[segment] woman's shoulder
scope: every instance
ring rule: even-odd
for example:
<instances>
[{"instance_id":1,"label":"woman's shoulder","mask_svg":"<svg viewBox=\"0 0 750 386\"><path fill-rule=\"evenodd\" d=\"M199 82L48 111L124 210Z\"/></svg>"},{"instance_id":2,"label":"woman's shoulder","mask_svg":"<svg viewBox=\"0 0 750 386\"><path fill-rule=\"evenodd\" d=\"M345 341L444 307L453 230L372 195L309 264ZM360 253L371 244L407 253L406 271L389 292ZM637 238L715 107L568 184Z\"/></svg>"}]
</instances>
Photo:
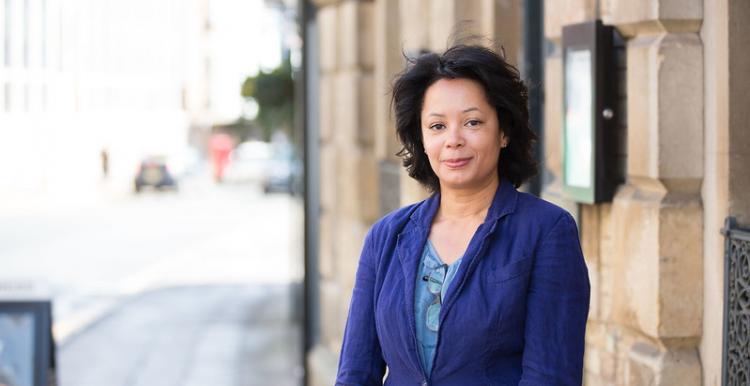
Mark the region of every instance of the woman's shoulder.
<instances>
[{"instance_id":1,"label":"woman's shoulder","mask_svg":"<svg viewBox=\"0 0 750 386\"><path fill-rule=\"evenodd\" d=\"M368 231L364 241L364 248L378 255L382 254L384 249L392 248L398 238L398 235L405 229L411 218L414 211L420 208L420 206L424 201L416 203L399 208L388 213L373 223Z\"/></svg>"},{"instance_id":2,"label":"woman's shoulder","mask_svg":"<svg viewBox=\"0 0 750 386\"><path fill-rule=\"evenodd\" d=\"M516 206L512 215L508 216L509 228L512 234L521 235L521 239L528 241L529 254L541 244L555 245L564 242L578 243L578 228L575 220L571 214L559 205L525 192L518 192Z\"/></svg>"},{"instance_id":3,"label":"woman's shoulder","mask_svg":"<svg viewBox=\"0 0 750 386\"><path fill-rule=\"evenodd\" d=\"M370 229L370 233L375 235L382 236L386 234L400 233L400 232L411 218L412 214L422 205L428 200L423 200L394 210L386 214L376 221L373 224Z\"/></svg>"},{"instance_id":4,"label":"woman's shoulder","mask_svg":"<svg viewBox=\"0 0 750 386\"><path fill-rule=\"evenodd\" d=\"M553 226L559 222L569 220L575 223L573 217L567 210L556 204L531 194L523 192L518 192L518 198L516 210L517 214L519 214L518 218L528 221L535 222L545 228Z\"/></svg>"}]
</instances>

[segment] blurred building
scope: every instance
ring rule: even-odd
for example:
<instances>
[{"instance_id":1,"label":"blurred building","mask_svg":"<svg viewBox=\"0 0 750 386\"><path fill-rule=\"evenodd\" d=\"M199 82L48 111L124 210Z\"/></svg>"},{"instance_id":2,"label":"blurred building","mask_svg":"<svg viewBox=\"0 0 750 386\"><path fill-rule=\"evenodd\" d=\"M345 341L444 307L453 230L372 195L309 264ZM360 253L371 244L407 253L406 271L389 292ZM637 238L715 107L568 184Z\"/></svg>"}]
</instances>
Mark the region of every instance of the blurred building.
<instances>
[{"instance_id":1,"label":"blurred building","mask_svg":"<svg viewBox=\"0 0 750 386\"><path fill-rule=\"evenodd\" d=\"M311 385L331 385L335 376L339 351L361 245L368 227L386 212L425 197L425 192L405 175L395 154L399 149L389 108L389 88L392 77L404 67L402 52L413 55L422 50L443 51L455 29L484 35L504 45L509 61L518 64L527 80L544 86L532 91L533 126L541 135L543 170L537 193L569 210L577 218L592 285L585 365L586 385L721 385L724 330L724 237L721 232L726 217L732 216L747 227L750 223L750 134L745 127L750 109L746 108L750 80L749 29L750 3L740 0L608 0L541 1L451 0L317 0L307 3L305 23L308 150L310 162L308 196L312 226L308 230L308 378ZM562 192L562 116L563 96L562 27L598 19L615 28L621 38L616 71L623 81L617 118L623 142L622 152L625 179L609 204L585 205L568 200ZM737 332L734 339L746 339L747 331Z\"/></svg>"},{"instance_id":2,"label":"blurred building","mask_svg":"<svg viewBox=\"0 0 750 386\"><path fill-rule=\"evenodd\" d=\"M0 18L3 22L0 56L0 186L3 196L84 196L95 193L102 176L101 158L103 151L107 153L110 178L132 177L142 152L169 153L184 140L189 118L186 114L186 84L189 77L189 66L197 61L190 37L200 32L190 18L201 19L199 1L184 2L171 0L143 3L112 1L6 0L0 3Z\"/></svg>"},{"instance_id":3,"label":"blurred building","mask_svg":"<svg viewBox=\"0 0 750 386\"><path fill-rule=\"evenodd\" d=\"M156 1L90 0L2 0L0 4L0 201L9 206L32 197L57 200L88 199L100 193L103 179L103 158L107 160L107 185L118 191L128 191L140 157L153 154L180 157L188 145L202 146L212 125L230 122L242 117L244 105L239 90L244 78L263 68L271 68L280 64L282 52L281 16L263 1L160 0Z\"/></svg>"}]
</instances>

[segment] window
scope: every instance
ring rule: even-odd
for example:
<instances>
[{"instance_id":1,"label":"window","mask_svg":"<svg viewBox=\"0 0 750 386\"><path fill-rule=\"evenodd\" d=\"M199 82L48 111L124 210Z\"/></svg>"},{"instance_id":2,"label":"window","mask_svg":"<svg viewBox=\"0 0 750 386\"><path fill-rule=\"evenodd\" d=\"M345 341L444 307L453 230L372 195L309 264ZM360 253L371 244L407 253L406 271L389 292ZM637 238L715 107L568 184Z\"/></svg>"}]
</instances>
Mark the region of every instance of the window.
<instances>
[{"instance_id":1,"label":"window","mask_svg":"<svg viewBox=\"0 0 750 386\"><path fill-rule=\"evenodd\" d=\"M10 67L11 51L11 46L12 24L12 15L13 11L12 4L12 0L5 0L4 25L5 26L4 31L4 61L5 67Z\"/></svg>"}]
</instances>

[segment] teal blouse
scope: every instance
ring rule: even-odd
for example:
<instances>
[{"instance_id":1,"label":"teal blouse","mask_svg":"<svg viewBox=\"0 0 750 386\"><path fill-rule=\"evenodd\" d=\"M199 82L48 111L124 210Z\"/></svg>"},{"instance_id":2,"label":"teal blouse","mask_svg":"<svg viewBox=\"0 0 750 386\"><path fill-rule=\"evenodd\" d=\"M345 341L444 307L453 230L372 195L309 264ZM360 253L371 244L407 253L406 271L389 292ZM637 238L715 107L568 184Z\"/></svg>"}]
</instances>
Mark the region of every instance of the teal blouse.
<instances>
[{"instance_id":1,"label":"teal blouse","mask_svg":"<svg viewBox=\"0 0 750 386\"><path fill-rule=\"evenodd\" d=\"M427 376L431 373L435 351L437 344L437 335L439 313L433 311L429 315L431 319L428 323L428 310L430 306L437 303L437 295L432 293L428 286L432 286L434 293L440 287L440 298L444 304L446 291L454 277L461 263L463 256L442 270L446 272L443 280L440 267L445 265L438 255L432 243L428 239L423 250L420 267L416 280L415 293L415 310L416 334L421 362ZM435 331L427 326L430 322Z\"/></svg>"}]
</instances>

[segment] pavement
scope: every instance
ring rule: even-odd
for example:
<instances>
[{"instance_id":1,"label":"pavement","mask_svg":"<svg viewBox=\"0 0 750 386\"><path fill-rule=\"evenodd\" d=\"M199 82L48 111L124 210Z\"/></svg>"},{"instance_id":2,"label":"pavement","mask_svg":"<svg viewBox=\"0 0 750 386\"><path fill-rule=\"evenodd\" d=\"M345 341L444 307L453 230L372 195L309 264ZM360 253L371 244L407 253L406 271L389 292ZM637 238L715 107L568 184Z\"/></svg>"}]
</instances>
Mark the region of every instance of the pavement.
<instances>
[{"instance_id":1,"label":"pavement","mask_svg":"<svg viewBox=\"0 0 750 386\"><path fill-rule=\"evenodd\" d=\"M302 341L299 303L295 301L296 286L288 284L260 284L256 285L225 285L177 286L150 290L134 296L86 328L69 337L57 350L59 386L189 386L200 385L223 386L297 386L301 384L301 349Z\"/></svg>"},{"instance_id":2,"label":"pavement","mask_svg":"<svg viewBox=\"0 0 750 386\"><path fill-rule=\"evenodd\" d=\"M60 386L280 385L299 385L302 374L300 308L292 299L302 277L302 207L299 199L280 194L264 195L260 189L246 184L215 184L208 178L200 175L183 183L179 192L147 192L137 195L103 191L94 198L87 196L57 197L53 200L32 197L0 202L0 254L3 264L0 274L0 299L29 297L53 299L54 331L57 346L57 374Z\"/></svg>"}]
</instances>

